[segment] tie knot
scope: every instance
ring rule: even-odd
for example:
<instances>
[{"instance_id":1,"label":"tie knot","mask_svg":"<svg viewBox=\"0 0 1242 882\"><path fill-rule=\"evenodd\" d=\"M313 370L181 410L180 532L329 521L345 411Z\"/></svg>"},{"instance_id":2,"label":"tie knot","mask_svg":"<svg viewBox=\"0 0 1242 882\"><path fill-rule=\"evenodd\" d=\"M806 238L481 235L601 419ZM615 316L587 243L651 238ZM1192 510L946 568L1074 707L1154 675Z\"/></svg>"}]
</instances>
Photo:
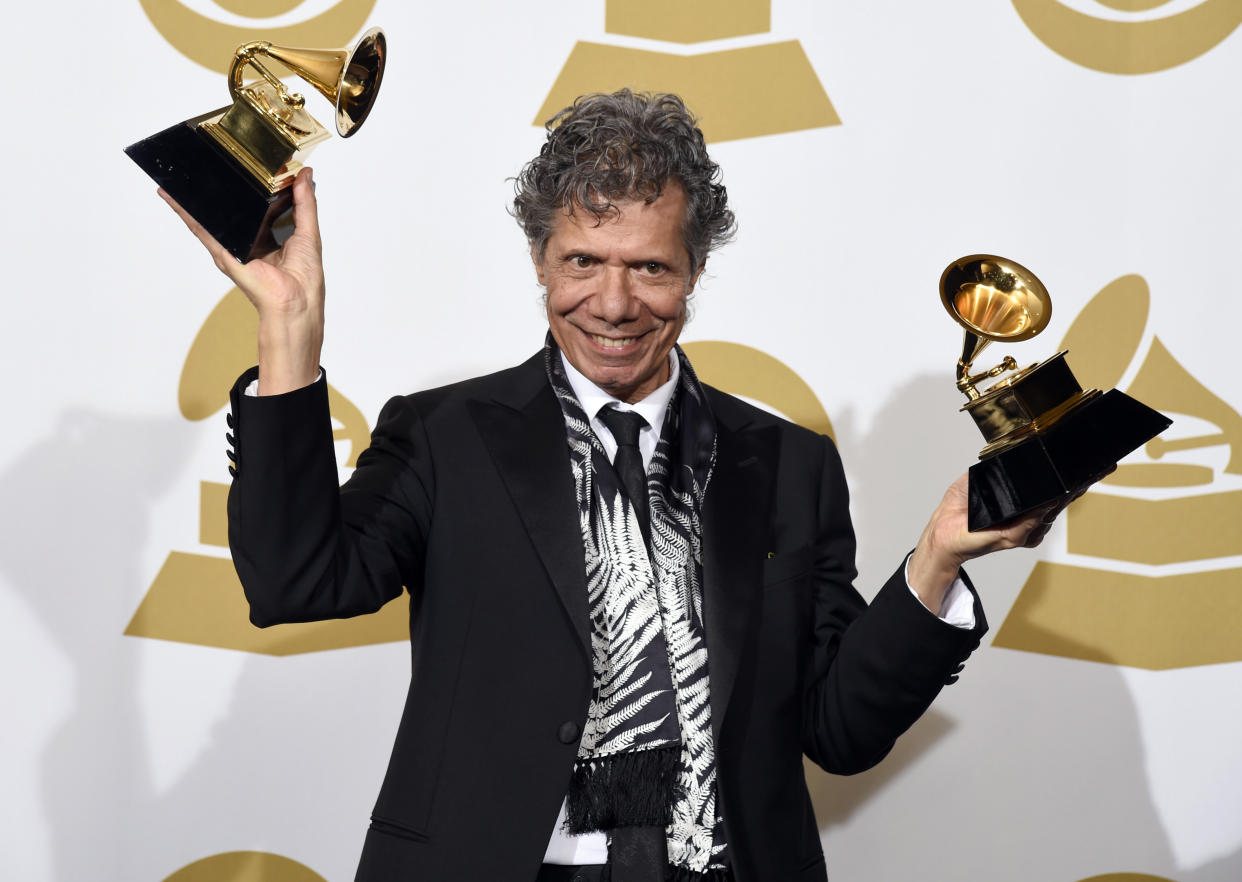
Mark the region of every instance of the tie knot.
<instances>
[{"instance_id":1,"label":"tie knot","mask_svg":"<svg viewBox=\"0 0 1242 882\"><path fill-rule=\"evenodd\" d=\"M599 418L609 430L617 443L618 447L636 447L641 428L647 424L646 420L639 414L633 411L623 410L606 405L598 414Z\"/></svg>"}]
</instances>

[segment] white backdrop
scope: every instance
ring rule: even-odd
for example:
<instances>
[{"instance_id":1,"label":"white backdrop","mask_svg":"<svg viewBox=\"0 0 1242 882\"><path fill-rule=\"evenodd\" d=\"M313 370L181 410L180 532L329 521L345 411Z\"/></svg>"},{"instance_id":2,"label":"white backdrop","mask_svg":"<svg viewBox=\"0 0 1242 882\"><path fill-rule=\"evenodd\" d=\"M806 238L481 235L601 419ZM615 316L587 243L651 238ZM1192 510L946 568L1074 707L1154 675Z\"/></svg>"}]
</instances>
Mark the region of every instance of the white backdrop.
<instances>
[{"instance_id":1,"label":"white backdrop","mask_svg":"<svg viewBox=\"0 0 1242 882\"><path fill-rule=\"evenodd\" d=\"M1050 354L1092 297L1116 278L1137 273L1150 289L1150 310L1118 386L1129 386L1157 336L1193 382L1163 376L1174 437L1221 436L1163 457L1211 470L1198 485L1108 491L1141 502L1113 527L1119 536L1167 513L1160 500L1185 500L1214 551L1170 564L1070 551L1062 524L1037 552L1016 552L972 567L994 629L963 675L878 769L851 779L810 778L833 880L975 879L1074 882L1097 876L1228 882L1242 877L1242 607L1241 480L1233 463L1242 394L1236 357L1242 300L1234 262L1242 232L1239 0L1045 0L857 3L772 0L770 29L692 45L605 31L605 0L439 4L345 1L387 31L392 58L376 109L358 137L321 145L315 157L330 295L325 360L333 384L371 423L387 396L504 367L535 351L546 327L523 238L506 211L512 177L543 140L532 122L578 41L681 55L798 40L841 123L714 143L741 227L736 242L713 256L683 340L742 342L786 363L813 391L830 416L853 485L863 593L871 593L913 541L942 490L981 446L951 381L961 333L940 307L935 284L948 261L973 251L1008 255L1036 271L1054 295L1055 317L1044 336L1009 350L1027 363ZM59 2L7 6L12 95L0 201L8 279L2 357L10 404L0 447L0 701L8 721L0 729L0 878L20 880L163 882L197 861L230 852L272 853L265 875L208 875L215 879L350 880L408 680L408 648L392 642L286 655L238 650L220 642L124 634L172 554L222 558L200 510L201 482L226 483L223 411L188 419L177 398L186 356L229 287L120 148L177 121L227 103L225 82L156 25L176 1ZM1088 634L1129 633L1129 645L1162 642L1173 662L1149 664L1141 651L1105 662L1017 636L992 646L1038 561L1129 577L1112 602L1072 620ZM186 1L209 21L262 31L304 22L335 6L327 0ZM1150 591L1124 587L1188 573L1209 573L1211 591ZM1126 52L1109 54L1087 26L1055 18L1066 7L1108 26ZM1142 71L1152 46L1185 56ZM307 109L330 121L328 106L312 93ZM1225 407L1203 411L1200 384ZM1108 324L1087 328L1107 350ZM192 630L211 611L186 612ZM351 44L362 24L329 45Z\"/></svg>"}]
</instances>

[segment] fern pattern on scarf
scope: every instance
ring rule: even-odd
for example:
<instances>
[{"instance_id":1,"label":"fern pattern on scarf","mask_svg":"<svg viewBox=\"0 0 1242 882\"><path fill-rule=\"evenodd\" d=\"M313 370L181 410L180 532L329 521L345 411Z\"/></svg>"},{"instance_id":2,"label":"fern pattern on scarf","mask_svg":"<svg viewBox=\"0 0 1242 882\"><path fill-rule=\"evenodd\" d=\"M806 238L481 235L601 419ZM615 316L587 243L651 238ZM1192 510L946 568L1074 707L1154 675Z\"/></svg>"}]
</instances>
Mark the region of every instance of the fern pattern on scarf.
<instances>
[{"instance_id":1,"label":"fern pattern on scarf","mask_svg":"<svg viewBox=\"0 0 1242 882\"><path fill-rule=\"evenodd\" d=\"M636 516L564 373L560 353L549 333L545 349L545 367L564 414L585 551L594 674L594 688L570 794L570 813L574 814L575 787L612 763L622 764L672 754L672 773L662 798L670 864L685 878L706 878L727 867L727 847L717 807L715 747L711 730L710 688L702 611L702 503L715 461L715 425L698 380L679 346L680 379L647 473L650 504L650 546L645 546Z\"/></svg>"}]
</instances>

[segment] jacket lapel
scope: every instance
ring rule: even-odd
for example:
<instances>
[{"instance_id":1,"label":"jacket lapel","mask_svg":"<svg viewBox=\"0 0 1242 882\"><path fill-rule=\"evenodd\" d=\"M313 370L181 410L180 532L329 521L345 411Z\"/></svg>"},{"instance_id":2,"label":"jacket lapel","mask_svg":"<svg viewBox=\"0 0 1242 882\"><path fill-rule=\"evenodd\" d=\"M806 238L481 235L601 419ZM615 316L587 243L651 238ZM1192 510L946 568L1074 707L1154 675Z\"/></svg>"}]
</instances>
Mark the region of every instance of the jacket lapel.
<instances>
[{"instance_id":1,"label":"jacket lapel","mask_svg":"<svg viewBox=\"0 0 1242 882\"><path fill-rule=\"evenodd\" d=\"M752 429L733 421L716 406L719 399L711 396L717 422L717 462L704 501L704 611L714 737L719 745L723 724L748 652L752 652L762 596L762 568L768 531L772 475L776 454L776 431L770 428ZM544 373L541 352L520 367L516 383L491 399L472 402L471 414L575 630L588 663L591 659L589 614L585 577L585 563L562 413Z\"/></svg>"},{"instance_id":2,"label":"jacket lapel","mask_svg":"<svg viewBox=\"0 0 1242 882\"><path fill-rule=\"evenodd\" d=\"M585 581L585 556L579 527L565 427L561 409L547 381L541 352L520 367L514 388L496 395L493 400L471 402L470 410L482 438L491 455L538 554L566 610L589 663L591 657L587 593Z\"/></svg>"},{"instance_id":3,"label":"jacket lapel","mask_svg":"<svg viewBox=\"0 0 1242 882\"><path fill-rule=\"evenodd\" d=\"M722 728L746 656L751 653L760 613L764 544L767 540L776 437L774 429L731 428L717 415L717 464L704 501L704 612L710 683L713 736L720 745Z\"/></svg>"}]
</instances>

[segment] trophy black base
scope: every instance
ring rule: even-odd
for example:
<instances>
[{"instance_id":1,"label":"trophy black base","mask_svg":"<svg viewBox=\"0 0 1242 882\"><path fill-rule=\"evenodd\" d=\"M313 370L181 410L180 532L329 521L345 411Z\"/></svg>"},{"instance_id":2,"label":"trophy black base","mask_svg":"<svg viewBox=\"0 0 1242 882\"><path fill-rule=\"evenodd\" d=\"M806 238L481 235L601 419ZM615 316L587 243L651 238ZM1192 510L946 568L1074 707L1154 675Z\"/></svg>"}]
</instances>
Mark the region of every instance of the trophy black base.
<instances>
[{"instance_id":1,"label":"trophy black base","mask_svg":"<svg viewBox=\"0 0 1242 882\"><path fill-rule=\"evenodd\" d=\"M968 528L975 531L1000 525L1066 497L1097 479L1117 462L1171 425L1171 420L1115 388L1074 408L1044 431L969 467Z\"/></svg>"},{"instance_id":2,"label":"trophy black base","mask_svg":"<svg viewBox=\"0 0 1242 882\"><path fill-rule=\"evenodd\" d=\"M198 124L220 114L223 108L177 124L125 148L125 153L209 232L237 259L243 262L276 251L293 232L291 186L272 195L207 135L198 129Z\"/></svg>"}]
</instances>

